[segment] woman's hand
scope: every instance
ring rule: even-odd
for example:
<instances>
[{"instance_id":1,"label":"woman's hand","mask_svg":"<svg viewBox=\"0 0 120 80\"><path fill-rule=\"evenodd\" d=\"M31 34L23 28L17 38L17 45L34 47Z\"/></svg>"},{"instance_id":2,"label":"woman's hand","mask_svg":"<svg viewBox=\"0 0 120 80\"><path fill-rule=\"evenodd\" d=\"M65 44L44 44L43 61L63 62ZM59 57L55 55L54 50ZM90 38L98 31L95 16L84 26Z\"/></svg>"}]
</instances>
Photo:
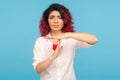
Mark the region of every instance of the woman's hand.
<instances>
[{"instance_id":1,"label":"woman's hand","mask_svg":"<svg viewBox=\"0 0 120 80\"><path fill-rule=\"evenodd\" d=\"M58 44L56 49L54 53L52 54L54 55L52 55L47 59L37 64L36 69L37 73L40 73L46 71L44 70L48 70L47 69L56 58L60 55L63 48L64 47L60 46L60 41L58 39Z\"/></svg>"},{"instance_id":2,"label":"woman's hand","mask_svg":"<svg viewBox=\"0 0 120 80\"><path fill-rule=\"evenodd\" d=\"M63 48L63 46L60 46L60 40L58 40L57 47L55 51L51 57L52 60L56 59L61 53L61 52Z\"/></svg>"},{"instance_id":3,"label":"woman's hand","mask_svg":"<svg viewBox=\"0 0 120 80\"><path fill-rule=\"evenodd\" d=\"M65 32L67 33L63 33L59 36L46 36L46 38L51 39L64 39L69 37L69 32Z\"/></svg>"}]
</instances>

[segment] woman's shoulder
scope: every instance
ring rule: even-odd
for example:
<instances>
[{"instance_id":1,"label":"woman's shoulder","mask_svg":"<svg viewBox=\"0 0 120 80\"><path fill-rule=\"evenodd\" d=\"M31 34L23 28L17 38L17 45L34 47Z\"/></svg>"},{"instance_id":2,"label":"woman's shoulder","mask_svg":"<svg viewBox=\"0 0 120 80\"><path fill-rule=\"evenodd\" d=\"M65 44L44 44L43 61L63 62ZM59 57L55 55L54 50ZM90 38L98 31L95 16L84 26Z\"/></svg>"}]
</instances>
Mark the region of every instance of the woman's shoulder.
<instances>
[{"instance_id":1,"label":"woman's shoulder","mask_svg":"<svg viewBox=\"0 0 120 80\"><path fill-rule=\"evenodd\" d=\"M45 38L40 36L41 37L36 38L35 42L37 43L41 43L45 42Z\"/></svg>"},{"instance_id":2,"label":"woman's shoulder","mask_svg":"<svg viewBox=\"0 0 120 80\"><path fill-rule=\"evenodd\" d=\"M40 36L40 38L39 36L36 40L36 42L42 42L46 39L45 38Z\"/></svg>"}]
</instances>

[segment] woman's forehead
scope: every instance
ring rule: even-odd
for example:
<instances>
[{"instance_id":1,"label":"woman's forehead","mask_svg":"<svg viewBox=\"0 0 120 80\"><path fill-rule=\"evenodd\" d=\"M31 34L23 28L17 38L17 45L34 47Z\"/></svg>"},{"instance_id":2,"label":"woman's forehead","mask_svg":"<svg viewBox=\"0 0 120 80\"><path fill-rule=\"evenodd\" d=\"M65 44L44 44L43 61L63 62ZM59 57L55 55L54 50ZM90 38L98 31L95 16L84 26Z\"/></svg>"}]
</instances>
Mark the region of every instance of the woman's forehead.
<instances>
[{"instance_id":1,"label":"woman's forehead","mask_svg":"<svg viewBox=\"0 0 120 80\"><path fill-rule=\"evenodd\" d=\"M59 11L53 10L55 11L52 11L49 15L49 16L52 15L61 15Z\"/></svg>"}]
</instances>

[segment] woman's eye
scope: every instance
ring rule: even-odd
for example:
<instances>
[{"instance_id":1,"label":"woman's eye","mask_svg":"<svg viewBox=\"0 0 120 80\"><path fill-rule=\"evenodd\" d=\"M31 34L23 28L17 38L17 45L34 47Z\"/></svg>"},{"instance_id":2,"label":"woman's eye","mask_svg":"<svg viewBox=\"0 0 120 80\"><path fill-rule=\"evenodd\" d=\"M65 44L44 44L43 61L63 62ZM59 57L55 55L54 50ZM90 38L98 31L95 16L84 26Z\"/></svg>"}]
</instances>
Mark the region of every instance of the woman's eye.
<instances>
[{"instance_id":1,"label":"woman's eye","mask_svg":"<svg viewBox=\"0 0 120 80\"><path fill-rule=\"evenodd\" d=\"M53 19L54 17L55 16L50 16L49 19Z\"/></svg>"},{"instance_id":2,"label":"woman's eye","mask_svg":"<svg viewBox=\"0 0 120 80\"><path fill-rule=\"evenodd\" d=\"M49 19L54 19L56 17L54 16L50 16ZM57 16L57 19L62 19L62 17L61 16Z\"/></svg>"},{"instance_id":3,"label":"woman's eye","mask_svg":"<svg viewBox=\"0 0 120 80\"><path fill-rule=\"evenodd\" d=\"M57 17L60 19L62 19L62 17L60 16Z\"/></svg>"},{"instance_id":4,"label":"woman's eye","mask_svg":"<svg viewBox=\"0 0 120 80\"><path fill-rule=\"evenodd\" d=\"M49 19L53 19L53 17L49 17Z\"/></svg>"}]
</instances>

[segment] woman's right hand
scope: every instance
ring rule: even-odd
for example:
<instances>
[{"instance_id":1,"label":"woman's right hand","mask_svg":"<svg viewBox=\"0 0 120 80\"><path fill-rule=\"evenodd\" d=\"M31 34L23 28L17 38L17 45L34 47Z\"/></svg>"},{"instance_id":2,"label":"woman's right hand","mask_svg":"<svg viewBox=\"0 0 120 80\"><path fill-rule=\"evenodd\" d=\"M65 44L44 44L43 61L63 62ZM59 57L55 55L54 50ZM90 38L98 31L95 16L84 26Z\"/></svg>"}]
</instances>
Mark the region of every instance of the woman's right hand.
<instances>
[{"instance_id":1,"label":"woman's right hand","mask_svg":"<svg viewBox=\"0 0 120 80\"><path fill-rule=\"evenodd\" d=\"M52 56L51 56L53 60L55 59L60 55L63 48L63 46L60 46L60 40L58 40L56 49L55 50L55 51Z\"/></svg>"}]
</instances>

